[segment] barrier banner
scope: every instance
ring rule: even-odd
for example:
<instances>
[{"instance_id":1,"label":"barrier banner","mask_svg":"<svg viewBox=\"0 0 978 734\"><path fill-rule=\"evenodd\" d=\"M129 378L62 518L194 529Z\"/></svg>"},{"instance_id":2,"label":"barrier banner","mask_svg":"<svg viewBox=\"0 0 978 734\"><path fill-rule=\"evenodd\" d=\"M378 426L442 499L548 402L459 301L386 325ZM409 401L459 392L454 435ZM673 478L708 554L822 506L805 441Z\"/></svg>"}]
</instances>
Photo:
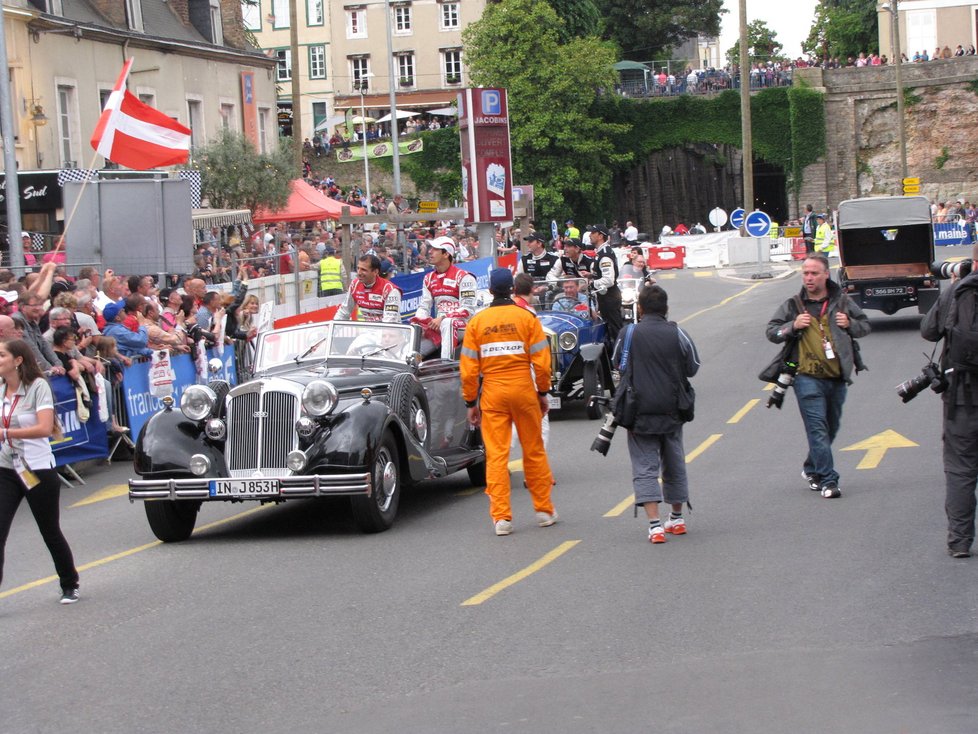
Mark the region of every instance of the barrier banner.
<instances>
[{"instance_id":1,"label":"barrier banner","mask_svg":"<svg viewBox=\"0 0 978 734\"><path fill-rule=\"evenodd\" d=\"M77 412L77 400L73 382L65 376L53 376L49 380L54 398L56 415L61 425L64 435L60 440L51 439L51 448L54 455L56 466L62 466L85 460L104 459L108 454L107 426L99 418L96 402L98 398L94 395L89 419L84 423L79 420Z\"/></svg>"},{"instance_id":2,"label":"barrier banner","mask_svg":"<svg viewBox=\"0 0 978 734\"><path fill-rule=\"evenodd\" d=\"M123 375L122 392L128 417L131 436L135 439L148 419L163 408L161 401L150 394L150 361L134 362L130 367L126 368ZM195 365L189 354L172 355L172 367L175 377L173 388L174 409L178 409L181 394L186 387L198 383ZM237 384L234 349L225 349L223 355L217 355L215 350L208 350L208 359L217 358L221 360L224 368L214 377L227 380L232 386Z\"/></svg>"},{"instance_id":3,"label":"barrier banner","mask_svg":"<svg viewBox=\"0 0 978 734\"><path fill-rule=\"evenodd\" d=\"M957 245L972 244L973 240L970 227L967 223L959 222L937 223L933 225L935 245L946 245L944 246Z\"/></svg>"}]
</instances>

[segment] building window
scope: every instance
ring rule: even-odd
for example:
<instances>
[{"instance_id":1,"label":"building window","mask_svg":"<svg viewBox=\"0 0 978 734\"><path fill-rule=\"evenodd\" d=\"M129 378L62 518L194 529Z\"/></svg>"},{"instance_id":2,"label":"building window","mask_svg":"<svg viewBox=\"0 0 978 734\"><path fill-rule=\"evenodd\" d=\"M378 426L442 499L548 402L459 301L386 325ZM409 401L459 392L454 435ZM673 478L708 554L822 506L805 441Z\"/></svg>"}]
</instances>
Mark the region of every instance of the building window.
<instances>
[{"instance_id":1,"label":"building window","mask_svg":"<svg viewBox=\"0 0 978 734\"><path fill-rule=\"evenodd\" d=\"M415 86L415 63L413 54L402 54L397 57L397 66L398 70L399 84L404 87Z\"/></svg>"},{"instance_id":2,"label":"building window","mask_svg":"<svg viewBox=\"0 0 978 734\"><path fill-rule=\"evenodd\" d=\"M462 71L461 50L457 49L450 49L442 51L444 80L447 85L460 84L462 80Z\"/></svg>"},{"instance_id":3,"label":"building window","mask_svg":"<svg viewBox=\"0 0 978 734\"><path fill-rule=\"evenodd\" d=\"M329 135L328 130L321 131L317 131L319 125L327 119L327 104L324 102L312 102L313 122L313 134L328 139Z\"/></svg>"},{"instance_id":4,"label":"building window","mask_svg":"<svg viewBox=\"0 0 978 734\"><path fill-rule=\"evenodd\" d=\"M241 8L243 24L246 30L255 31L261 31L262 27L261 18L261 7L260 0L243 0L241 4Z\"/></svg>"},{"instance_id":5,"label":"building window","mask_svg":"<svg viewBox=\"0 0 978 734\"><path fill-rule=\"evenodd\" d=\"M309 79L327 79L326 63L325 46L321 45L308 46L309 58Z\"/></svg>"},{"instance_id":6,"label":"building window","mask_svg":"<svg viewBox=\"0 0 978 734\"><path fill-rule=\"evenodd\" d=\"M440 7L440 30L456 30L460 28L459 15L459 3L442 3Z\"/></svg>"},{"instance_id":7,"label":"building window","mask_svg":"<svg viewBox=\"0 0 978 734\"><path fill-rule=\"evenodd\" d=\"M155 94L148 92L141 92L136 95L140 101L150 107L155 107Z\"/></svg>"},{"instance_id":8,"label":"building window","mask_svg":"<svg viewBox=\"0 0 978 734\"><path fill-rule=\"evenodd\" d=\"M324 24L323 5L322 0L306 0L307 26L321 26Z\"/></svg>"},{"instance_id":9,"label":"building window","mask_svg":"<svg viewBox=\"0 0 978 734\"><path fill-rule=\"evenodd\" d=\"M140 0L125 0L125 9L128 28L134 31L143 32L143 21Z\"/></svg>"},{"instance_id":10,"label":"building window","mask_svg":"<svg viewBox=\"0 0 978 734\"><path fill-rule=\"evenodd\" d=\"M276 52L277 65L276 76L277 81L291 81L292 75L292 70L291 49L278 49Z\"/></svg>"},{"instance_id":11,"label":"building window","mask_svg":"<svg viewBox=\"0 0 978 734\"><path fill-rule=\"evenodd\" d=\"M268 133L270 112L269 108L260 108L258 116L259 134L259 152L263 154L268 153L268 141L267 137Z\"/></svg>"},{"instance_id":12,"label":"building window","mask_svg":"<svg viewBox=\"0 0 978 734\"><path fill-rule=\"evenodd\" d=\"M58 16L63 16L62 0L29 0L31 6L35 7L39 11Z\"/></svg>"},{"instance_id":13,"label":"building window","mask_svg":"<svg viewBox=\"0 0 978 734\"><path fill-rule=\"evenodd\" d=\"M223 45L224 41L223 36L223 24L221 10L219 0L210 0L209 8L212 36L212 42L216 45Z\"/></svg>"},{"instance_id":14,"label":"building window","mask_svg":"<svg viewBox=\"0 0 978 734\"><path fill-rule=\"evenodd\" d=\"M367 22L365 9L362 8L358 9L349 9L346 11L347 23L346 30L348 39L359 38L367 38Z\"/></svg>"},{"instance_id":15,"label":"building window","mask_svg":"<svg viewBox=\"0 0 978 734\"><path fill-rule=\"evenodd\" d=\"M202 101L198 99L187 99L188 126L191 130L191 148L196 149L203 143L204 139L203 120Z\"/></svg>"},{"instance_id":16,"label":"building window","mask_svg":"<svg viewBox=\"0 0 978 734\"><path fill-rule=\"evenodd\" d=\"M226 131L235 131L235 108L233 104L227 103L222 103L220 106L220 112L222 128Z\"/></svg>"},{"instance_id":17,"label":"building window","mask_svg":"<svg viewBox=\"0 0 978 734\"><path fill-rule=\"evenodd\" d=\"M398 34L410 34L412 30L411 23L411 5L400 5L393 8L394 18L394 32Z\"/></svg>"},{"instance_id":18,"label":"building window","mask_svg":"<svg viewBox=\"0 0 978 734\"><path fill-rule=\"evenodd\" d=\"M273 29L285 29L290 27L290 11L289 0L272 0Z\"/></svg>"},{"instance_id":19,"label":"building window","mask_svg":"<svg viewBox=\"0 0 978 734\"><path fill-rule=\"evenodd\" d=\"M361 83L367 84L369 72L369 57L354 57L350 59L350 67L351 87L353 91L358 91Z\"/></svg>"},{"instance_id":20,"label":"building window","mask_svg":"<svg viewBox=\"0 0 978 734\"><path fill-rule=\"evenodd\" d=\"M60 161L62 167L69 168L77 167L77 160L75 156L77 150L72 133L72 121L75 116L76 90L73 86L58 85L57 89L58 109L58 134Z\"/></svg>"}]
</instances>

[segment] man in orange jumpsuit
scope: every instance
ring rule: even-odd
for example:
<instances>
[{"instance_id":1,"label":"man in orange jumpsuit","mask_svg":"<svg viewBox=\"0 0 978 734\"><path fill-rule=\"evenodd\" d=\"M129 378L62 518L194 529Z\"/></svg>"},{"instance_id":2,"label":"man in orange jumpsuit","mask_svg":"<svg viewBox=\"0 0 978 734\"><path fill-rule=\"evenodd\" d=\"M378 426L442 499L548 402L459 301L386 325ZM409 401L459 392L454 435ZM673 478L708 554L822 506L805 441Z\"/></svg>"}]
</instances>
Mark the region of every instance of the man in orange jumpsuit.
<instances>
[{"instance_id":1,"label":"man in orange jumpsuit","mask_svg":"<svg viewBox=\"0 0 978 734\"><path fill-rule=\"evenodd\" d=\"M513 277L509 270L502 268L490 272L490 290L494 298L490 306L473 317L465 332L460 358L462 389L470 423L481 426L486 455L487 494L490 499L490 512L496 535L509 535L513 529L508 465L512 427L515 422L523 453L524 476L532 498L538 526L549 527L559 519L550 498L552 477L542 439L541 420L549 408L548 397L551 381L551 356L547 340L538 318L512 301ZM482 375L481 396L479 382Z\"/></svg>"}]
</instances>

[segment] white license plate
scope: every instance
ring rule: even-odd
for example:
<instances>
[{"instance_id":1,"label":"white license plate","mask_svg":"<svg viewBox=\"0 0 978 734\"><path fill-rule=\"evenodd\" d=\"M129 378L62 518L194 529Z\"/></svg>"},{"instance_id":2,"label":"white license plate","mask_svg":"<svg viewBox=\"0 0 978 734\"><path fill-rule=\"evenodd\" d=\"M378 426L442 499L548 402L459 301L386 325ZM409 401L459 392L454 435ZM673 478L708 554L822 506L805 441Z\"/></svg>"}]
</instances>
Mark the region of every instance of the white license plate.
<instances>
[{"instance_id":1,"label":"white license plate","mask_svg":"<svg viewBox=\"0 0 978 734\"><path fill-rule=\"evenodd\" d=\"M895 286L891 287L879 287L872 289L872 295L877 296L883 296L906 295L907 291L906 287L900 286Z\"/></svg>"},{"instance_id":2,"label":"white license plate","mask_svg":"<svg viewBox=\"0 0 978 734\"><path fill-rule=\"evenodd\" d=\"M278 479L221 479L209 481L209 495L213 497L259 497L276 496L280 494Z\"/></svg>"},{"instance_id":3,"label":"white license plate","mask_svg":"<svg viewBox=\"0 0 978 734\"><path fill-rule=\"evenodd\" d=\"M561 399L559 395L548 394L549 409L561 409Z\"/></svg>"}]
</instances>

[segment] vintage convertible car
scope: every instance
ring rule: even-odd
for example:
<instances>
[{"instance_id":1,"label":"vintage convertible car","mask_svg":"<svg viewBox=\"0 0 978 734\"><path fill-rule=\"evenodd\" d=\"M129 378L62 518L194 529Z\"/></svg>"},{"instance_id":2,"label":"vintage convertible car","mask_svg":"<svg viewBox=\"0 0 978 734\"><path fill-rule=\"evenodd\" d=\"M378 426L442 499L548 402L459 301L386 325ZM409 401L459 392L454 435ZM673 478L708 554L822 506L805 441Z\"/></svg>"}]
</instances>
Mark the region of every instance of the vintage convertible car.
<instances>
[{"instance_id":1,"label":"vintage convertible car","mask_svg":"<svg viewBox=\"0 0 978 734\"><path fill-rule=\"evenodd\" d=\"M614 391L610 358L605 343L606 326L597 316L595 299L591 295L588 306L568 311L547 310L555 301L550 293L538 305L537 313L550 344L552 359L552 387L550 395L550 410L561 410L566 400L585 400L587 418L596 419L603 417L603 411L600 405L591 403L591 396L603 396L608 389Z\"/></svg>"},{"instance_id":2,"label":"vintage convertible car","mask_svg":"<svg viewBox=\"0 0 978 734\"><path fill-rule=\"evenodd\" d=\"M349 496L355 521L364 533L388 530L395 518L402 490L408 485L466 469L473 483L484 486L485 458L478 432L469 429L460 390L458 362L440 359L419 361L420 329L409 325L355 322L331 322L304 325L261 334L257 344L253 379L232 388L223 380L185 388L177 411L171 404L148 420L137 440L134 463L138 479L129 480L129 500L143 500L151 531L162 541L181 541L191 536L202 502L239 501L281 502L293 498Z\"/></svg>"}]
</instances>

